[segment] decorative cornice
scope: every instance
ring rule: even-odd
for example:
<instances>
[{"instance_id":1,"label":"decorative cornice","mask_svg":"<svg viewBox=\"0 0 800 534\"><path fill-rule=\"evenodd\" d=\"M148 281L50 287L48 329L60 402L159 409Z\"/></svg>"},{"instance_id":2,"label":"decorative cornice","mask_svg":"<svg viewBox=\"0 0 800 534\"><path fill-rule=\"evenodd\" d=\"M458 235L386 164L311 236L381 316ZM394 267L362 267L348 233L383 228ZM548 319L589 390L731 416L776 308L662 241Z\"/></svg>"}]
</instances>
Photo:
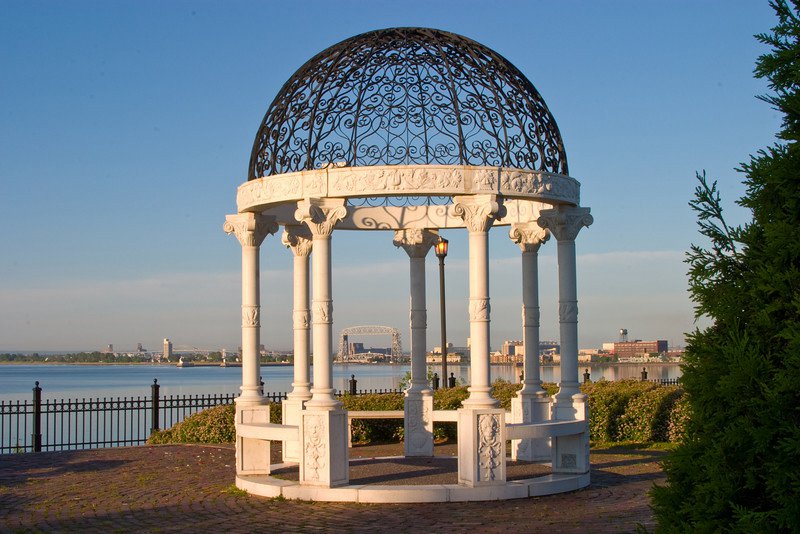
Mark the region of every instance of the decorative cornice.
<instances>
[{"instance_id":1,"label":"decorative cornice","mask_svg":"<svg viewBox=\"0 0 800 534\"><path fill-rule=\"evenodd\" d=\"M307 225L313 236L330 236L336 224L347 216L347 209L342 199L312 199L303 201L298 203L295 215L296 220Z\"/></svg>"},{"instance_id":2,"label":"decorative cornice","mask_svg":"<svg viewBox=\"0 0 800 534\"><path fill-rule=\"evenodd\" d=\"M308 257L312 251L313 243L313 237L308 227L300 224L294 225L286 225L280 241L288 248L290 248L295 256Z\"/></svg>"},{"instance_id":3,"label":"decorative cornice","mask_svg":"<svg viewBox=\"0 0 800 534\"><path fill-rule=\"evenodd\" d=\"M487 232L492 225L495 219L501 218L505 215L505 210L500 199L495 195L476 195L468 197L466 196L454 197L454 203L453 210L456 216L462 218L466 226L470 232Z\"/></svg>"},{"instance_id":4,"label":"decorative cornice","mask_svg":"<svg viewBox=\"0 0 800 534\"><path fill-rule=\"evenodd\" d=\"M537 222L539 226L550 230L558 241L570 241L575 239L581 228L590 226L593 222L593 218L590 214L590 208L580 207L572 207L558 206L557 208L544 210L540 211L540 216Z\"/></svg>"},{"instance_id":5,"label":"decorative cornice","mask_svg":"<svg viewBox=\"0 0 800 534\"><path fill-rule=\"evenodd\" d=\"M266 236L276 233L278 229L275 217L261 214L247 213L232 215L227 215L223 228L226 234L234 234L237 238L242 246L260 246Z\"/></svg>"},{"instance_id":6,"label":"decorative cornice","mask_svg":"<svg viewBox=\"0 0 800 534\"><path fill-rule=\"evenodd\" d=\"M510 239L519 246L523 253L530 252L538 252L540 246L548 240L550 236L550 232L542 228L535 222L530 222L526 223L513 223L509 232Z\"/></svg>"},{"instance_id":7,"label":"decorative cornice","mask_svg":"<svg viewBox=\"0 0 800 534\"><path fill-rule=\"evenodd\" d=\"M404 230L397 230L394 234L393 244L404 249L410 258L424 258L432 246L439 240L439 236L438 232L424 229L408 229Z\"/></svg>"}]
</instances>

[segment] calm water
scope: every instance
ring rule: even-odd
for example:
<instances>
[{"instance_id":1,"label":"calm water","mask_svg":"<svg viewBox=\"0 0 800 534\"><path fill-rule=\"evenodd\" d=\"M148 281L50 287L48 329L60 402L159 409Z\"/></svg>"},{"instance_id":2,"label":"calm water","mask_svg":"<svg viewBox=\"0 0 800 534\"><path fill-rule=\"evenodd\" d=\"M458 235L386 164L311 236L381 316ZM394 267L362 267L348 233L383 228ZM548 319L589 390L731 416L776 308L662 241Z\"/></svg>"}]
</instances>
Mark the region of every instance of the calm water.
<instances>
[{"instance_id":1,"label":"calm water","mask_svg":"<svg viewBox=\"0 0 800 534\"><path fill-rule=\"evenodd\" d=\"M39 380L43 397L52 399L143 396L150 395L150 386L157 377L163 395L218 393L237 393L241 384L241 368L203 367L179 368L173 365L52 365L39 364L35 365L0 365L0 400L21 400L31 398L34 383ZM333 388L346 391L351 373L358 381L358 389L396 389L401 379L410 369L410 365L333 365ZM588 367L592 379L622 380L628 378L639 378L643 366L648 369L649 378L677 378L682 374L677 364L606 364L602 365L582 365L579 369L580 376ZM261 372L267 392L287 392L291 390L293 368L289 366L262 366ZM511 365L492 365L491 370L492 379L501 378L511 381L518 381L522 368ZM542 366L541 371L542 379L547 382L556 382L560 379L559 366ZM447 368L465 383L469 383L469 367L450 364ZM435 367L434 371L441 372L440 367Z\"/></svg>"}]
</instances>

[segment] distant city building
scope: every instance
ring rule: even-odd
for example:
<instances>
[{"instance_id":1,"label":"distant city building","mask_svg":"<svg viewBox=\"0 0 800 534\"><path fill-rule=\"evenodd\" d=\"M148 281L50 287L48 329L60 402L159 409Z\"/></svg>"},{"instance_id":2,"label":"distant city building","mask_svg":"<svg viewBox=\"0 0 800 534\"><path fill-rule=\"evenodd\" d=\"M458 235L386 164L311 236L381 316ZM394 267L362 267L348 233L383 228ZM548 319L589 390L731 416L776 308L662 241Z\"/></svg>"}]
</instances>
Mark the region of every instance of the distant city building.
<instances>
[{"instance_id":1,"label":"distant city building","mask_svg":"<svg viewBox=\"0 0 800 534\"><path fill-rule=\"evenodd\" d=\"M146 352L146 349L144 349L142 343L137 343L137 347L136 352L140 353L142 352Z\"/></svg>"},{"instance_id":2,"label":"distant city building","mask_svg":"<svg viewBox=\"0 0 800 534\"><path fill-rule=\"evenodd\" d=\"M168 359L172 357L173 355L173 345L169 338L165 338L163 342L163 357Z\"/></svg>"},{"instance_id":3,"label":"distant city building","mask_svg":"<svg viewBox=\"0 0 800 534\"><path fill-rule=\"evenodd\" d=\"M668 352L668 340L643 341L638 339L633 341L621 342L614 343L614 352L619 360L634 358L650 354L660 354Z\"/></svg>"},{"instance_id":4,"label":"distant city building","mask_svg":"<svg viewBox=\"0 0 800 534\"><path fill-rule=\"evenodd\" d=\"M524 346L523 341L519 340L505 340L502 345L501 354L505 356L524 355Z\"/></svg>"},{"instance_id":5,"label":"distant city building","mask_svg":"<svg viewBox=\"0 0 800 534\"><path fill-rule=\"evenodd\" d=\"M108 344L106 350L103 352L108 353L113 353L114 351L113 344Z\"/></svg>"}]
</instances>

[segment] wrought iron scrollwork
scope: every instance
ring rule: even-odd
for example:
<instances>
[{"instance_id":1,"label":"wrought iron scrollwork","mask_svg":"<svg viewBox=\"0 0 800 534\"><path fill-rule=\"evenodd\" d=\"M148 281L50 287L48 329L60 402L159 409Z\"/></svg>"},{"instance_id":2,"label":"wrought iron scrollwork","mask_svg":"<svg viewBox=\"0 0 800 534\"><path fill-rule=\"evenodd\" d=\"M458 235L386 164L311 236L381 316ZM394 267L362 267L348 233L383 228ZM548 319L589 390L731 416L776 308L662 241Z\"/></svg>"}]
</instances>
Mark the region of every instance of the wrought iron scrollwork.
<instances>
[{"instance_id":1,"label":"wrought iron scrollwork","mask_svg":"<svg viewBox=\"0 0 800 534\"><path fill-rule=\"evenodd\" d=\"M419 28L393 28L361 34L336 44L313 57L286 82L270 106L255 139L250 162L249 179L290 172L320 168L332 163L353 166L428 164L498 166L568 174L566 154L557 124L537 90L515 66L492 50L468 38L439 30Z\"/></svg>"}]
</instances>

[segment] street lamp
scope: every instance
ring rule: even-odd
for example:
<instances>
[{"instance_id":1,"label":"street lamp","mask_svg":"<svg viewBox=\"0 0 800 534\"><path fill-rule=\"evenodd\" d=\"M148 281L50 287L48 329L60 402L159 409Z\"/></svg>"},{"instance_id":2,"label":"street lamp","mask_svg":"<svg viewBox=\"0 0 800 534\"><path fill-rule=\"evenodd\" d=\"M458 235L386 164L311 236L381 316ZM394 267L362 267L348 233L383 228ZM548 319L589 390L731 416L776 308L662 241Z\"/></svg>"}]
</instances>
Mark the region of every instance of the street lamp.
<instances>
[{"instance_id":1,"label":"street lamp","mask_svg":"<svg viewBox=\"0 0 800 534\"><path fill-rule=\"evenodd\" d=\"M448 386L447 361L446 321L445 300L444 264L444 260L447 255L448 249L448 241L440 236L439 240L435 245L435 252L439 260L440 288L440 306L441 328L442 375L441 387L445 388Z\"/></svg>"}]
</instances>

